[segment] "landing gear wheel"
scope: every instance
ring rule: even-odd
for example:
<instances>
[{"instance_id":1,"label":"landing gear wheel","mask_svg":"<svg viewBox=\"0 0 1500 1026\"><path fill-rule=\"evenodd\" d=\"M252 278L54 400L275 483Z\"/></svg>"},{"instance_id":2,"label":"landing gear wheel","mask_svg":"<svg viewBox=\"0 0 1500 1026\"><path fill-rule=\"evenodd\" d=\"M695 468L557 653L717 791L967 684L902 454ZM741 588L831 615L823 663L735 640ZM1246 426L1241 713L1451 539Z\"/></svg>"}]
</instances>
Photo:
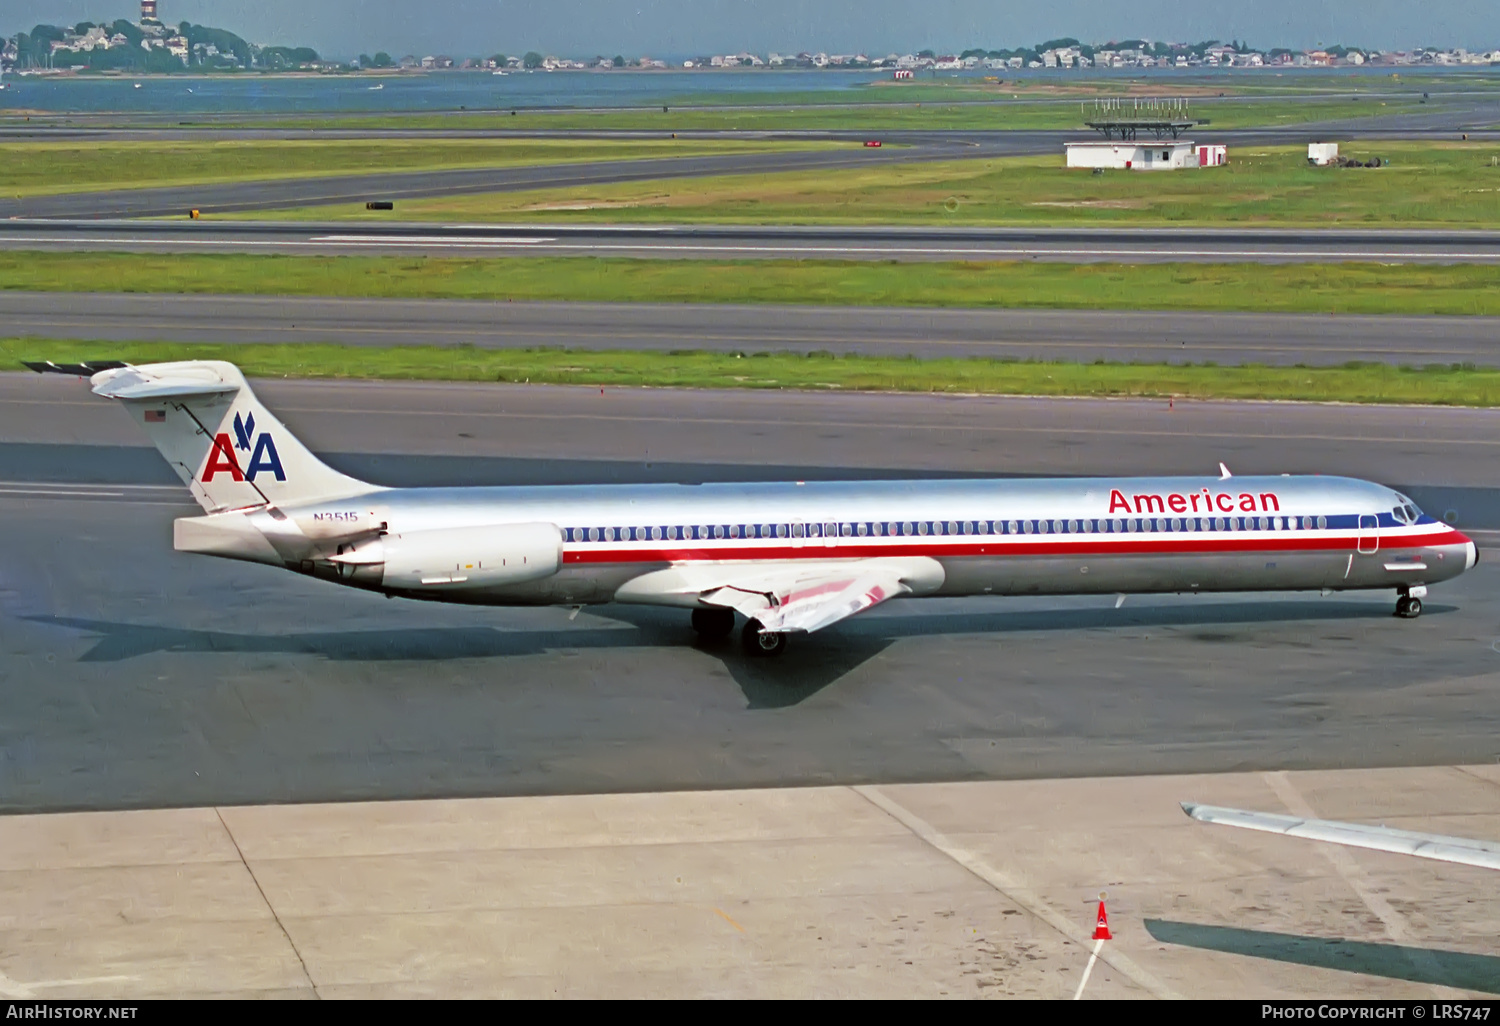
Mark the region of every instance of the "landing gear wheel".
<instances>
[{"instance_id":1,"label":"landing gear wheel","mask_svg":"<svg viewBox=\"0 0 1500 1026\"><path fill-rule=\"evenodd\" d=\"M704 609L693 609L691 616L691 623L693 630L706 639L723 639L733 632L735 622L734 611L727 609Z\"/></svg>"},{"instance_id":2,"label":"landing gear wheel","mask_svg":"<svg viewBox=\"0 0 1500 1026\"><path fill-rule=\"evenodd\" d=\"M1397 599L1395 615L1399 617L1413 619L1419 617L1422 611L1422 602L1420 598L1406 596L1402 596Z\"/></svg>"},{"instance_id":3,"label":"landing gear wheel","mask_svg":"<svg viewBox=\"0 0 1500 1026\"><path fill-rule=\"evenodd\" d=\"M757 658L778 656L786 649L787 635L782 632L761 633L762 624L758 620L750 619L742 630L741 640L746 655Z\"/></svg>"}]
</instances>

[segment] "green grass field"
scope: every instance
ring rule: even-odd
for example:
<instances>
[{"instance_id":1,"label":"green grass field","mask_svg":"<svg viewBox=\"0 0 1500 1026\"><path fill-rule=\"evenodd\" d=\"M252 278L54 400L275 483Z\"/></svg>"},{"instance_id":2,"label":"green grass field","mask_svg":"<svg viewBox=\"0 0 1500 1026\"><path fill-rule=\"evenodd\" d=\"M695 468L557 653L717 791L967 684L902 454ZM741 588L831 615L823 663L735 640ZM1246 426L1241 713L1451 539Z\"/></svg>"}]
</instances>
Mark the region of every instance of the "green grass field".
<instances>
[{"instance_id":1,"label":"green grass field","mask_svg":"<svg viewBox=\"0 0 1500 1026\"><path fill-rule=\"evenodd\" d=\"M1308 167L1305 147L1235 147L1226 166L1166 173L1109 172L1101 175L1063 167L1062 155L910 164L884 164L858 169L682 179L409 200L392 213L373 215L353 204L234 215L256 219L368 219L494 221L749 223L771 224L1176 225L1379 225L1490 227L1500 225L1500 144L1365 142L1343 145L1343 154L1364 160L1382 156L1390 165L1375 170Z\"/></svg>"},{"instance_id":2,"label":"green grass field","mask_svg":"<svg viewBox=\"0 0 1500 1026\"><path fill-rule=\"evenodd\" d=\"M787 150L834 148L843 144L824 142L709 140L664 140L511 140L497 139L250 140L246 141L183 140L127 142L7 143L0 147L0 196L16 197L96 190L357 173L468 167L491 167Z\"/></svg>"},{"instance_id":3,"label":"green grass field","mask_svg":"<svg viewBox=\"0 0 1500 1026\"><path fill-rule=\"evenodd\" d=\"M1354 364L1333 368L1244 366L1238 367L1014 362L979 359L922 359L775 353L715 354L698 351L663 353L413 347L371 348L330 345L200 345L0 339L0 369L19 369L22 360L117 359L137 363L182 359L220 359L235 362L251 377L398 379L547 383L576 385L829 390L1112 397L1172 397L1206 399L1260 399L1492 407L1500 404L1500 370L1465 367L1396 368L1384 365Z\"/></svg>"},{"instance_id":4,"label":"green grass field","mask_svg":"<svg viewBox=\"0 0 1500 1026\"><path fill-rule=\"evenodd\" d=\"M1500 315L1500 267L1485 265L1056 264L1039 262L925 263L798 261L691 261L531 257L501 258L333 257L221 254L127 254L0 251L0 288L51 291L238 294L686 303L806 303L836 305L1108 309L1256 310L1293 312Z\"/></svg>"},{"instance_id":5,"label":"green grass field","mask_svg":"<svg viewBox=\"0 0 1500 1026\"><path fill-rule=\"evenodd\" d=\"M366 129L388 128L611 129L674 131L707 130L859 130L878 135L881 130L912 129L1086 129L1086 99L1039 96L1034 91L1010 93L1000 86L980 90L918 86L908 93L904 87L816 94L798 102L776 94L758 108L750 98L730 97L722 104L706 103L701 96L664 104L667 108L566 112L507 111L452 113L334 115L316 119L299 117L270 118L258 123L267 127ZM1284 99L1189 98L1189 117L1208 120L1214 130L1285 125L1396 114L1428 109L1417 98L1397 97L1354 99L1350 93L1336 97Z\"/></svg>"}]
</instances>

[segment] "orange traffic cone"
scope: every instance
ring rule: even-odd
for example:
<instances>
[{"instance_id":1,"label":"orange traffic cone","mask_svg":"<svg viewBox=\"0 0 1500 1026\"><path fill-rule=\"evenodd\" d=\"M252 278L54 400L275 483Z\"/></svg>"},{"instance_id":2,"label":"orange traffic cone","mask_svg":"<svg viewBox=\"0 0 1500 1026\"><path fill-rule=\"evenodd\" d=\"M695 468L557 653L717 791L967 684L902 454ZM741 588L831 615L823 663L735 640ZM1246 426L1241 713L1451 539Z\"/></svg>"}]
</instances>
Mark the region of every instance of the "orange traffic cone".
<instances>
[{"instance_id":1,"label":"orange traffic cone","mask_svg":"<svg viewBox=\"0 0 1500 1026\"><path fill-rule=\"evenodd\" d=\"M1112 937L1108 924L1106 910L1104 900L1101 899L1098 906L1097 919L1097 925L1091 939L1098 940L1110 940Z\"/></svg>"}]
</instances>

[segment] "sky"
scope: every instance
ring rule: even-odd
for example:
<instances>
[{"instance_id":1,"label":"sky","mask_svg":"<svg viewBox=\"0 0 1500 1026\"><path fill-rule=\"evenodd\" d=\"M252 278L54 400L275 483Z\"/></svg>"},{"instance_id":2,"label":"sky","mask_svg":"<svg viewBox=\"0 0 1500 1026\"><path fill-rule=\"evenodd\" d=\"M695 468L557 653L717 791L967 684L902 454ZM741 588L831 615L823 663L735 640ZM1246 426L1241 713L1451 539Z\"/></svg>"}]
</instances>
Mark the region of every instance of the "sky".
<instances>
[{"instance_id":1,"label":"sky","mask_svg":"<svg viewBox=\"0 0 1500 1026\"><path fill-rule=\"evenodd\" d=\"M1253 0L1236 4L1189 0L1051 0L1045 3L1015 0L159 0L160 18L174 24L183 20L229 29L258 44L313 45L322 55L336 58L384 50L394 55L440 53L463 57L534 50L565 56L613 55L666 57L723 52L910 52L925 48L954 53L971 47L1006 48L1070 35L1091 43L1138 37L1169 41L1242 39L1259 48L1346 44L1388 49L1463 45L1474 51L1500 48L1500 0ZM40 22L62 24L138 17L137 0L5 0L0 6L0 33L9 35Z\"/></svg>"}]
</instances>

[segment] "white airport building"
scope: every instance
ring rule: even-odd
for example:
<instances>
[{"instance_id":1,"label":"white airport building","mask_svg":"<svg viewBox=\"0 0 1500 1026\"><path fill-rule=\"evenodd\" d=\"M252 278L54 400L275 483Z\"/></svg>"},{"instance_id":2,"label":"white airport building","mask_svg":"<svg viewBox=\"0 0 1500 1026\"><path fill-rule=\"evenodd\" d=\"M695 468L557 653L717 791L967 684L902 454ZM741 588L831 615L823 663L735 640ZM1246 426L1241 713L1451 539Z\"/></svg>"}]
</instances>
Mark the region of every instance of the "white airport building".
<instances>
[{"instance_id":1,"label":"white airport building","mask_svg":"<svg viewBox=\"0 0 1500 1026\"><path fill-rule=\"evenodd\" d=\"M1093 140L1066 143L1066 166L1070 168L1098 168L1128 170L1171 170L1224 165L1227 160L1227 147L1221 144L1196 144L1190 140L1138 141Z\"/></svg>"},{"instance_id":2,"label":"white airport building","mask_svg":"<svg viewBox=\"0 0 1500 1026\"><path fill-rule=\"evenodd\" d=\"M1337 162L1339 157L1339 144L1315 142L1308 145L1308 163L1315 166L1326 166Z\"/></svg>"}]
</instances>

